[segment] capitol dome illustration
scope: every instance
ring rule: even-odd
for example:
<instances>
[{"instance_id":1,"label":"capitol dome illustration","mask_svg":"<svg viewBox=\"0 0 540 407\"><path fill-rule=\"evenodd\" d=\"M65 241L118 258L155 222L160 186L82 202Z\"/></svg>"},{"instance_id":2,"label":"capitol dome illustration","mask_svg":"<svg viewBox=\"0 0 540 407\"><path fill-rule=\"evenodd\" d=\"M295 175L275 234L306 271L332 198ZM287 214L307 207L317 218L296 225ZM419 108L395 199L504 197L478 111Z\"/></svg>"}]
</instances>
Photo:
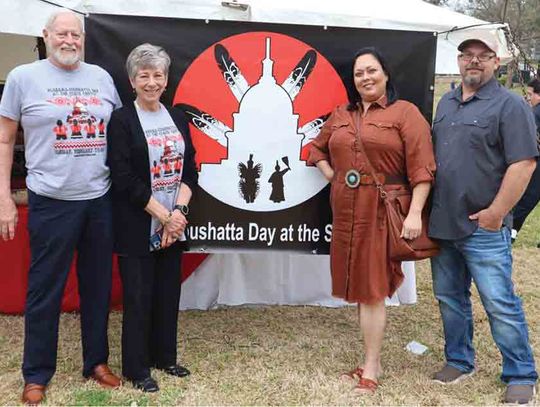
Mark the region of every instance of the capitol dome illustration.
<instances>
[{"instance_id":1,"label":"capitol dome illustration","mask_svg":"<svg viewBox=\"0 0 540 407\"><path fill-rule=\"evenodd\" d=\"M316 167L308 167L305 161L300 159L302 142L305 136L299 132L299 116L294 113L293 103L287 91L277 83L273 73L274 62L271 57L271 38L266 38L266 48L265 57L262 62L262 74L258 82L247 90L240 101L238 111L233 114L233 130L226 132L228 155L220 164L202 164L199 179L200 185L213 196L223 202L238 208L255 211L277 211L301 204L319 192L327 183ZM254 199L247 199L245 193L246 188L256 188L253 192ZM276 188L280 188L277 195L281 198L276 200Z\"/></svg>"}]
</instances>

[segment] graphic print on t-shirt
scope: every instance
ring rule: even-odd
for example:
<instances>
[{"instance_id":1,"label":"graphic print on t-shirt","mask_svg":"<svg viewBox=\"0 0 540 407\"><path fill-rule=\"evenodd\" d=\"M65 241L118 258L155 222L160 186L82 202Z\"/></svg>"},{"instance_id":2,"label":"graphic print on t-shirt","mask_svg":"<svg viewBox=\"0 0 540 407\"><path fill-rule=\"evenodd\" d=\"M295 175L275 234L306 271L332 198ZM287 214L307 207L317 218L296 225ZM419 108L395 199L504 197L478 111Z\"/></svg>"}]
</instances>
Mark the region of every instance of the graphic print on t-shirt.
<instances>
[{"instance_id":1,"label":"graphic print on t-shirt","mask_svg":"<svg viewBox=\"0 0 540 407\"><path fill-rule=\"evenodd\" d=\"M135 101L136 110L148 147L149 169L151 180L152 197L167 209L172 211L176 201L182 178L182 171L184 162L185 144L183 137L166 108L162 104L157 111L142 110ZM163 227L157 218L152 217L150 232L151 241L153 235ZM151 243L151 250L155 249L155 245ZM183 233L180 240L185 240Z\"/></svg>"},{"instance_id":2,"label":"graphic print on t-shirt","mask_svg":"<svg viewBox=\"0 0 540 407\"><path fill-rule=\"evenodd\" d=\"M94 107L102 106L102 102L99 96L99 90L90 88L48 88L47 92L49 96L46 101L60 108L68 108L68 114L64 117L57 117L56 124L52 129L54 143L53 146L56 155L71 155L75 157L86 156L94 156L105 152L106 143L105 134L106 125L104 119L96 116L92 113Z\"/></svg>"},{"instance_id":3,"label":"graphic print on t-shirt","mask_svg":"<svg viewBox=\"0 0 540 407\"><path fill-rule=\"evenodd\" d=\"M150 129L145 129L145 135L149 147L149 151L151 158L151 166L150 171L152 175L152 183L151 185L153 194L158 192L163 193L176 193L177 188L180 183L184 157L178 145L184 141L176 126L168 126Z\"/></svg>"}]
</instances>

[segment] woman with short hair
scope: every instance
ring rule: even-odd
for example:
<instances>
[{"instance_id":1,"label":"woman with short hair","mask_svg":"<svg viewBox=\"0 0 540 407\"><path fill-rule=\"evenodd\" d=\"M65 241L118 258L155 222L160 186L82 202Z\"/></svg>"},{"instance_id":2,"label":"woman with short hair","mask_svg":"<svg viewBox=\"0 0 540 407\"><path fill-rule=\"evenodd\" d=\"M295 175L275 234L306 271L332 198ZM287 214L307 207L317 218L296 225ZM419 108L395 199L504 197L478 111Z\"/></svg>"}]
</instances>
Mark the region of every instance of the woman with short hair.
<instances>
[{"instance_id":1,"label":"woman with short hair","mask_svg":"<svg viewBox=\"0 0 540 407\"><path fill-rule=\"evenodd\" d=\"M136 97L134 102L113 112L108 128L108 161L111 171L114 215L115 243L123 289L122 364L123 375L133 383L134 387L146 392L154 392L160 390L149 369L155 367L175 376L183 377L190 374L189 370L177 364L177 325L181 278L180 263L184 246L189 202L198 179L194 158L195 152L191 140L187 120L181 111L163 105L159 100L167 85L170 58L163 48L149 44L142 44L131 51L126 62L127 72ZM179 171L163 171L165 163L172 165Z\"/></svg>"}]
</instances>

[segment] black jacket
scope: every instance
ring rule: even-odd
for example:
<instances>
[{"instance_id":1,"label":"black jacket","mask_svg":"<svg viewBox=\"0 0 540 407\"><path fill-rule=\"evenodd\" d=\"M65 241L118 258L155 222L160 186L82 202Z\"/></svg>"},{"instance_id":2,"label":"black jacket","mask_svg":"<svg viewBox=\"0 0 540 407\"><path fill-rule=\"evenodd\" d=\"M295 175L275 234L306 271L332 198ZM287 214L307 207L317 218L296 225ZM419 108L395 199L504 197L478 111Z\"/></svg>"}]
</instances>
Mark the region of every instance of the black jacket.
<instances>
[{"instance_id":1,"label":"black jacket","mask_svg":"<svg viewBox=\"0 0 540 407\"><path fill-rule=\"evenodd\" d=\"M115 251L119 254L137 256L149 254L149 236L151 225L151 215L144 210L152 195L150 166L147 143L134 104L131 103L113 112L107 128L107 162L111 172L113 204L113 218L115 238ZM184 113L175 108L167 108L174 122L184 138L185 146L182 180L194 193L198 180L198 175L195 162L195 152L191 139L187 119Z\"/></svg>"}]
</instances>

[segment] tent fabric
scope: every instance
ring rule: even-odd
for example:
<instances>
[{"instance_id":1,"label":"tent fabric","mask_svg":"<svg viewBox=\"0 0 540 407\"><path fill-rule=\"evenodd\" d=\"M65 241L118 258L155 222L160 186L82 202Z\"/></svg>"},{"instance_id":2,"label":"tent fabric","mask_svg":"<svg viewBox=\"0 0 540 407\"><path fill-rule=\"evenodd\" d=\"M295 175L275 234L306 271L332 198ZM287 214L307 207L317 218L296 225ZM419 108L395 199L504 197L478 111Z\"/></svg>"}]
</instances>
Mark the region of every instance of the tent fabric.
<instances>
[{"instance_id":1,"label":"tent fabric","mask_svg":"<svg viewBox=\"0 0 540 407\"><path fill-rule=\"evenodd\" d=\"M442 32L457 28L472 27L438 36L436 74L458 74L455 58L457 52L456 47L463 39L473 37L479 32L487 32L499 41L501 50L507 50L506 40L501 33L502 24L482 25L487 22L426 3L420 0L379 0L375 2L360 0L352 2L348 0L272 0L239 0L239 3L248 4L249 8L245 11L236 8L223 6L221 0L161 0L157 1L137 0L54 0L58 4L86 13L96 13L206 19L213 20L231 20L314 25ZM11 0L0 0L0 32L24 35L40 36L48 15L58 7L38 0L15 1ZM501 54L503 62L508 62L512 56L506 51Z\"/></svg>"},{"instance_id":2,"label":"tent fabric","mask_svg":"<svg viewBox=\"0 0 540 407\"><path fill-rule=\"evenodd\" d=\"M260 253L247 255L230 253L231 254L211 254L183 284L179 309L200 309L204 310L226 305L230 306L251 304L264 305L307 305L331 307L338 307L348 305L346 301L331 296L331 286L329 256L298 255L279 253ZM414 262L403 262L402 267L406 279L391 299L386 300L387 305L415 304L417 300Z\"/></svg>"}]
</instances>

